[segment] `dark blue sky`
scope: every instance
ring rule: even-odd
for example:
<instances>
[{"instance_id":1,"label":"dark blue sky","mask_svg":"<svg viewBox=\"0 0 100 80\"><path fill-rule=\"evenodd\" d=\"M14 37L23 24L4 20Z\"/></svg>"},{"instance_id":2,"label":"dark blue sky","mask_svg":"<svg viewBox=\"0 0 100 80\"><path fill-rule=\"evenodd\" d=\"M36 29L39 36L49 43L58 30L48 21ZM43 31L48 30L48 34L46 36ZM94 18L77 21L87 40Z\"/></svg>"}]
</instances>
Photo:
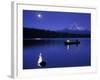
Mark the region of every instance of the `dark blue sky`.
<instances>
[{"instance_id":1,"label":"dark blue sky","mask_svg":"<svg viewBox=\"0 0 100 80\"><path fill-rule=\"evenodd\" d=\"M78 29L82 30L83 29L90 30L91 22L91 14L87 13L77 13L63 12L58 12L44 11L39 11L27 10L23 10L23 27L30 28L42 29L51 30L61 30L72 27L73 24L77 25ZM74 28L70 28L72 29Z\"/></svg>"}]
</instances>

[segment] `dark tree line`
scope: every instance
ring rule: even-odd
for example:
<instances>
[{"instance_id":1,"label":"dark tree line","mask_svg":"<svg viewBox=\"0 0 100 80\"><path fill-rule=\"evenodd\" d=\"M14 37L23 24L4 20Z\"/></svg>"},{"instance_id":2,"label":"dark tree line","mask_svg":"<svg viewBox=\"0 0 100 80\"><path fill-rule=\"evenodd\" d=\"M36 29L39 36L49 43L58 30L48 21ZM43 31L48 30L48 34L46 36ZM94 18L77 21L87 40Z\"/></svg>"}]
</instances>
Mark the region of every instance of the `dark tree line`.
<instances>
[{"instance_id":1,"label":"dark tree line","mask_svg":"<svg viewBox=\"0 0 100 80\"><path fill-rule=\"evenodd\" d=\"M54 31L45 30L35 29L23 28L23 38L60 38L73 37L82 37L80 38L86 37L90 37L90 34L81 34L77 33L75 34L65 32L67 33L64 32L60 32Z\"/></svg>"}]
</instances>

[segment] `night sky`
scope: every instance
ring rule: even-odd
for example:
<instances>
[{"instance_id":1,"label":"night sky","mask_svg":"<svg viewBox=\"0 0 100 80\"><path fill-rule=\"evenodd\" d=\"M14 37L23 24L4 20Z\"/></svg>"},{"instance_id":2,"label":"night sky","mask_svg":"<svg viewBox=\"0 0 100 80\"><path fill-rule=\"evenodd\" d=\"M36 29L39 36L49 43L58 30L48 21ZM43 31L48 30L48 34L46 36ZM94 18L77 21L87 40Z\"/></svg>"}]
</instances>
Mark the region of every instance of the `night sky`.
<instances>
[{"instance_id":1,"label":"night sky","mask_svg":"<svg viewBox=\"0 0 100 80\"><path fill-rule=\"evenodd\" d=\"M23 10L23 27L26 28L33 28L40 29L49 30L53 30L57 31L58 30L62 30L68 28L73 29L77 28L79 30L90 30L91 22L91 14L89 13L79 13L63 12L59 12L45 11L41 11L27 10ZM72 25L76 25L75 27Z\"/></svg>"}]
</instances>

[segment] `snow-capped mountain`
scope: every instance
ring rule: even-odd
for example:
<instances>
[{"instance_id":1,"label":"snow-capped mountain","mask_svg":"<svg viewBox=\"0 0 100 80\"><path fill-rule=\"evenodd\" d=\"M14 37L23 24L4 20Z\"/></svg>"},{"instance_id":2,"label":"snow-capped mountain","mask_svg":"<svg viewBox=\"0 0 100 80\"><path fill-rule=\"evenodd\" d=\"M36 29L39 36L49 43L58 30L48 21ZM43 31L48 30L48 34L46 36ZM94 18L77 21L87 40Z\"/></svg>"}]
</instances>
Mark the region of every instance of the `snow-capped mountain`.
<instances>
[{"instance_id":1,"label":"snow-capped mountain","mask_svg":"<svg viewBox=\"0 0 100 80\"><path fill-rule=\"evenodd\" d=\"M61 30L61 32L64 32L78 34L76 33L83 34L90 34L90 30L87 29L82 26L81 26L76 23L71 24L70 26L65 28L66 29Z\"/></svg>"},{"instance_id":2,"label":"snow-capped mountain","mask_svg":"<svg viewBox=\"0 0 100 80\"><path fill-rule=\"evenodd\" d=\"M71 24L68 28L68 30L77 30L81 31L86 30L83 26L78 25L77 23L75 23Z\"/></svg>"}]
</instances>

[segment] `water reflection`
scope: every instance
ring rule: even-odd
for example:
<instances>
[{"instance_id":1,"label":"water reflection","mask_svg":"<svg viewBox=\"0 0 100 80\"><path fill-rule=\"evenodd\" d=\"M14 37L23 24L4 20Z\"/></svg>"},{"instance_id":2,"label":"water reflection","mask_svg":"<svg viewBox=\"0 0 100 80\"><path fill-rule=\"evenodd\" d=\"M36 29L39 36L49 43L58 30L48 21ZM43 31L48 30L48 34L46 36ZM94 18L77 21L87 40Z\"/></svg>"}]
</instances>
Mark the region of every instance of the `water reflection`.
<instances>
[{"instance_id":1,"label":"water reflection","mask_svg":"<svg viewBox=\"0 0 100 80\"><path fill-rule=\"evenodd\" d=\"M71 45L67 45L67 50L69 50L69 46Z\"/></svg>"},{"instance_id":2,"label":"water reflection","mask_svg":"<svg viewBox=\"0 0 100 80\"><path fill-rule=\"evenodd\" d=\"M79 39L80 40L80 44L77 44L65 45L64 40L65 42L66 38L61 38L63 39L56 39L40 40L30 40L24 41L23 56L23 69L29 69L40 68L37 65L37 61L39 57L40 52L42 53L42 57L44 61L45 60L47 64L46 64L45 68L60 67L66 67L81 66L86 66L90 65L91 61L90 52L90 40L89 38ZM71 55L66 55L66 53L68 53ZM74 38L71 40L75 40ZM81 54L76 54L79 53Z\"/></svg>"},{"instance_id":3,"label":"water reflection","mask_svg":"<svg viewBox=\"0 0 100 80\"><path fill-rule=\"evenodd\" d=\"M68 51L70 49L72 45L68 45L70 44L64 46L68 47L67 48ZM77 47L81 44L72 44L75 45Z\"/></svg>"}]
</instances>

